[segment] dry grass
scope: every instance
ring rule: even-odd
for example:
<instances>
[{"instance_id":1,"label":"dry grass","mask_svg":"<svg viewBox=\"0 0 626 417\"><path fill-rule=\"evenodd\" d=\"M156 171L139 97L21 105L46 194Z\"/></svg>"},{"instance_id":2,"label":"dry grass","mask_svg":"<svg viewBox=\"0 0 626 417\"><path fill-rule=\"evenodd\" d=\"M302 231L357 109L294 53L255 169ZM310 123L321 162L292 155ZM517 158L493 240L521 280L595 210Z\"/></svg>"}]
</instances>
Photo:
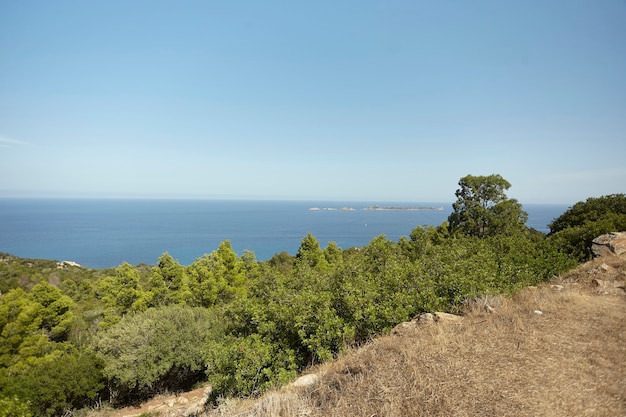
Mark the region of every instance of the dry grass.
<instances>
[{"instance_id":1,"label":"dry grass","mask_svg":"<svg viewBox=\"0 0 626 417\"><path fill-rule=\"evenodd\" d=\"M321 376L320 383L308 388L286 387L267 394L256 400L231 401L205 415L210 416L368 416L626 416L626 296L618 294L605 294L591 285L593 279L622 280L626 278L626 261L615 259L593 261L562 277L557 283L565 287L561 290L546 285L526 290L511 299L480 300L469 304L463 322L426 324L378 338L367 345L349 352L332 362L311 370ZM493 313L485 312L485 303L496 307Z\"/></svg>"}]
</instances>

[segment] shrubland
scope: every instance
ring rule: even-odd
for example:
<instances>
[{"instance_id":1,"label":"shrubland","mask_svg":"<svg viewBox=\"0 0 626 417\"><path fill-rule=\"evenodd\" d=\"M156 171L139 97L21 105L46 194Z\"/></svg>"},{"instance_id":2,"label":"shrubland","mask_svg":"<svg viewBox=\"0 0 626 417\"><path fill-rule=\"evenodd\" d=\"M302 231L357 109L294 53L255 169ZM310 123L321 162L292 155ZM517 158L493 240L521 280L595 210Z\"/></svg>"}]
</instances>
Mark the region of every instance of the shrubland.
<instances>
[{"instance_id":1,"label":"shrubland","mask_svg":"<svg viewBox=\"0 0 626 417\"><path fill-rule=\"evenodd\" d=\"M95 271L72 266L57 269L54 262L21 259L2 253L0 265L0 404L7 415L55 416L105 402L118 407L164 392L185 389L207 380L213 385L212 402L228 397L255 395L291 380L299 371L332 358L354 346L360 345L425 311L459 311L466 299L515 293L526 286L538 284L575 266L581 259L580 246L590 233L595 235L614 230L626 215L622 195L606 196L581 207L577 205L553 222L550 237L525 227L522 206L503 193L511 185L499 176L477 177L462 177L452 216L440 226L419 226L395 243L381 234L364 247L341 249L332 242L323 248L311 233L304 237L296 255L281 253L266 261L257 261L251 251L238 256L226 240L215 250L184 267L165 252L154 266L123 264L114 269Z\"/></svg>"}]
</instances>

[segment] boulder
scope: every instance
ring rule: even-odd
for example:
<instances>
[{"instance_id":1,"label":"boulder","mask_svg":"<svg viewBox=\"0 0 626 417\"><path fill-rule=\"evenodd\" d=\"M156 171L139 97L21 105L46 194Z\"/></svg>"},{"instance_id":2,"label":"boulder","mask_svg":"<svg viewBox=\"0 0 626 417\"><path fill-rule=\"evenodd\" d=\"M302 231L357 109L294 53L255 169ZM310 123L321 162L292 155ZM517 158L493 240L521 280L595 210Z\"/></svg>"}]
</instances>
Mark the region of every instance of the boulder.
<instances>
[{"instance_id":1,"label":"boulder","mask_svg":"<svg viewBox=\"0 0 626 417\"><path fill-rule=\"evenodd\" d=\"M436 322L447 322L452 323L459 322L464 319L462 318L464 317L448 313L441 312L437 312L433 314L435 323Z\"/></svg>"},{"instance_id":2,"label":"boulder","mask_svg":"<svg viewBox=\"0 0 626 417\"><path fill-rule=\"evenodd\" d=\"M593 279L592 283L598 292L605 294L626 294L626 283L623 281L606 280L598 279Z\"/></svg>"},{"instance_id":3,"label":"boulder","mask_svg":"<svg viewBox=\"0 0 626 417\"><path fill-rule=\"evenodd\" d=\"M434 315L431 313L424 313L420 315L419 315L417 319L417 321L424 323L429 323L434 321Z\"/></svg>"},{"instance_id":4,"label":"boulder","mask_svg":"<svg viewBox=\"0 0 626 417\"><path fill-rule=\"evenodd\" d=\"M626 232L612 232L596 237L592 242L592 252L595 257L614 255L622 257L626 257Z\"/></svg>"},{"instance_id":5,"label":"boulder","mask_svg":"<svg viewBox=\"0 0 626 417\"><path fill-rule=\"evenodd\" d=\"M307 374L309 375L304 375L298 378L293 384L294 387L305 387L313 385L317 383L319 379L318 375L316 374Z\"/></svg>"}]
</instances>

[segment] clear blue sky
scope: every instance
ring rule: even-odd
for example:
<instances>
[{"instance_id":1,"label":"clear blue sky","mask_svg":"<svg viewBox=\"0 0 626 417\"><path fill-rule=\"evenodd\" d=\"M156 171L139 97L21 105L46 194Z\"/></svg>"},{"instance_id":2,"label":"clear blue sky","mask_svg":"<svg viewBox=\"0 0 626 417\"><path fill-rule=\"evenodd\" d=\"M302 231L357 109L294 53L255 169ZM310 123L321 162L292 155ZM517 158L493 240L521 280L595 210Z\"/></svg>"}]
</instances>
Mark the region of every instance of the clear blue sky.
<instances>
[{"instance_id":1,"label":"clear blue sky","mask_svg":"<svg viewBox=\"0 0 626 417\"><path fill-rule=\"evenodd\" d=\"M500 174L513 185L507 194L523 203L574 203L590 197L626 192L626 0L434 1L183 1L128 0L84 1L0 1L0 197L165 197L395 201L453 201L458 180L465 175Z\"/></svg>"}]
</instances>

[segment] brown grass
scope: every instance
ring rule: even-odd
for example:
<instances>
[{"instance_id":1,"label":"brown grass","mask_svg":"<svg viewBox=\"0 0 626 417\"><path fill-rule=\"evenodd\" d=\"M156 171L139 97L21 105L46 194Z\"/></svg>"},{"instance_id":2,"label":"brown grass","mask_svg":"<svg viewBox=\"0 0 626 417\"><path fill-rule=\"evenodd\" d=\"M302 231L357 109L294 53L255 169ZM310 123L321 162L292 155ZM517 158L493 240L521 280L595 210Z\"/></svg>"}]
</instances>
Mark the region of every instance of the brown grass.
<instances>
[{"instance_id":1,"label":"brown grass","mask_svg":"<svg viewBox=\"0 0 626 417\"><path fill-rule=\"evenodd\" d=\"M607 294L593 287L592 279L626 280L626 261L613 258L592 261L565 275L553 283L563 285L563 289L552 288L550 284L528 289L509 299L478 300L468 304L465 318L459 323L435 323L402 330L379 338L358 349L351 350L334 361L311 370L321 376L320 383L308 388L285 387L253 400L230 401L205 416L343 416L389 416L626 416L626 296L616 293ZM485 312L484 303L496 308L494 313Z\"/></svg>"}]
</instances>

